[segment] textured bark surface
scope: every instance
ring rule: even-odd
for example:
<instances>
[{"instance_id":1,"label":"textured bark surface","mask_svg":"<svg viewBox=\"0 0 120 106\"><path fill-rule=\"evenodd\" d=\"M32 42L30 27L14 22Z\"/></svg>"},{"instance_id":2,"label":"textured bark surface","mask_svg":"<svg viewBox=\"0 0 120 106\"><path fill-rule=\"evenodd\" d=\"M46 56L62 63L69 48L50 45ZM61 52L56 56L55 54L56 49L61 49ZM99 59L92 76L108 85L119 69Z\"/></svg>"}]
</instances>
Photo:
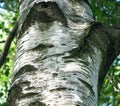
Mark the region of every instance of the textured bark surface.
<instances>
[{"instance_id":1,"label":"textured bark surface","mask_svg":"<svg viewBox=\"0 0 120 106\"><path fill-rule=\"evenodd\" d=\"M19 28L20 32L18 38L17 47L17 51L14 70L14 75L13 80L9 94L8 102L8 106L97 106L98 98L98 86L102 85L103 80L108 69L114 59L118 54L120 46L117 34L120 33L118 29L111 28L112 33L104 30L110 29L101 25L97 24L92 25L94 19L89 5L84 1L78 1L58 0L48 0L49 2L42 0L35 0L39 2L34 3L30 0L28 2L24 0L21 4L21 16L19 24ZM113 39L117 40L115 43ZM114 33L114 36L111 34Z\"/></svg>"}]
</instances>

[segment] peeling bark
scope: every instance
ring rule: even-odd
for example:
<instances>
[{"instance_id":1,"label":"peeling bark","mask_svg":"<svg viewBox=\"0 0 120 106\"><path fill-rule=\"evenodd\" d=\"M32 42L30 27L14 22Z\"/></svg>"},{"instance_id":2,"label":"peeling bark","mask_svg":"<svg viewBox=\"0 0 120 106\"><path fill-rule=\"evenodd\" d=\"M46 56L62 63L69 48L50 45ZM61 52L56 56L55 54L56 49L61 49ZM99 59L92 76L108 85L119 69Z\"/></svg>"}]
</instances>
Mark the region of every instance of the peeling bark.
<instances>
[{"instance_id":1,"label":"peeling bark","mask_svg":"<svg viewBox=\"0 0 120 106\"><path fill-rule=\"evenodd\" d=\"M103 80L108 69L114 59L118 54L118 49L120 46L117 41L113 43L113 38L116 39L119 32L120 32L117 28L115 31L116 35L114 37L107 31L103 30L106 28L101 25L97 24L92 24L94 20L91 9L87 2L83 0L79 1L57 0L28 0L24 0L21 4L20 10L21 16L19 23L19 32L17 44L17 51L15 63L13 80L9 94L8 101L8 106L97 106L98 98L98 87L103 84Z\"/></svg>"}]
</instances>

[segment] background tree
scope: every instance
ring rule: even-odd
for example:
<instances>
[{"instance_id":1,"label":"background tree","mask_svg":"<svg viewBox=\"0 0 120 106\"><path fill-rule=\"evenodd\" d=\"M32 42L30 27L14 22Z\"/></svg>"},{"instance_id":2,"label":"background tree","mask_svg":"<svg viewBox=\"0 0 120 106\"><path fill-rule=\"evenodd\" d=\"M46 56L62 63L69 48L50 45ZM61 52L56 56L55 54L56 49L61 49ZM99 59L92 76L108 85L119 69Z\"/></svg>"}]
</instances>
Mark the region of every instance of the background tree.
<instances>
[{"instance_id":1,"label":"background tree","mask_svg":"<svg viewBox=\"0 0 120 106\"><path fill-rule=\"evenodd\" d=\"M4 47L5 42L8 36L8 34L13 27L18 16L18 5L17 0L11 1L13 0L0 0L0 55ZM15 50L16 45L16 41L15 39L12 43L11 47L9 51L9 54L5 62L5 63L1 69L0 67L0 106L6 106L6 99L8 94L8 90L10 87L11 78L13 71L14 62Z\"/></svg>"},{"instance_id":2,"label":"background tree","mask_svg":"<svg viewBox=\"0 0 120 106\"><path fill-rule=\"evenodd\" d=\"M101 91L99 99L100 99L99 104L101 104L100 106L103 104L105 105L103 106L116 106L120 105L120 98L119 100L120 96L119 94L120 92L120 77L119 79L120 75L120 56L118 56L111 66L109 71L107 75L105 81L104 79L104 84ZM92 0L93 14L94 12L97 21L101 22L106 25L110 25L110 26L116 23L119 23L120 21L120 0Z\"/></svg>"},{"instance_id":3,"label":"background tree","mask_svg":"<svg viewBox=\"0 0 120 106\"><path fill-rule=\"evenodd\" d=\"M119 82L119 77L120 73L119 71L120 69L119 56L114 63L112 67L111 67L104 84L103 87L103 89L101 93L100 100L101 100L100 104L107 103L107 105L111 104L116 105L118 105L120 101L119 100L120 95L118 93L120 92L119 90L120 86L118 82ZM117 23L120 19L120 2L116 2L115 0L105 0L107 1L101 0L95 1L93 0L92 6L93 8L93 10L96 16L97 21L100 21L106 24L112 25L113 23ZM6 88L8 85L7 81L9 80L8 76L10 75L8 69L9 71L8 66L11 67L11 63L8 62L8 63L2 67L1 72L1 80L2 78L1 85L1 96L2 98L5 97ZM11 10L15 11L18 9L13 9L13 7L15 7L16 2L14 2L15 3L14 6L7 6L8 4L8 2L7 0L5 1L3 0L2 3L6 2L5 3L5 8L9 10L9 11ZM0 25L2 29L5 29L5 25L3 24L6 19L1 19L4 21L2 23L2 20ZM3 48L3 46L1 46L5 44L1 43L0 44L0 48ZM3 32L2 30L1 38L6 39L5 38L5 37L3 38ZM9 4L13 4L13 2L13 1L12 0ZM13 18L14 21L17 18ZM8 31L3 31L8 33L9 29ZM7 60L7 61L9 60L9 56ZM2 102L4 100L1 100L1 104ZM12 54L14 53L16 52L12 52ZM4 78L3 76L5 76L5 80ZM12 16L15 17L15 16L16 15ZM14 22L9 22L12 23ZM5 40L0 40L3 41ZM12 51L14 50L9 50ZM2 17L3 18L3 14ZM10 8L7 8L8 7ZM7 14L8 16L8 13ZM10 56L11 58L11 55Z\"/></svg>"}]
</instances>

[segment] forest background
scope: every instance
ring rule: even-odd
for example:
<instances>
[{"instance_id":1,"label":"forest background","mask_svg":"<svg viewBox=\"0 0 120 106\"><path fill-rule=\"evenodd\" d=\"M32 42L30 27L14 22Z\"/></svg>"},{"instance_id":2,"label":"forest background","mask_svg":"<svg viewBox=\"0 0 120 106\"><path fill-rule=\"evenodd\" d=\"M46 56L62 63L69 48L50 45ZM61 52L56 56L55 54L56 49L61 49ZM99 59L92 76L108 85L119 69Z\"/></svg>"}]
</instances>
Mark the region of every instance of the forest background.
<instances>
[{"instance_id":1,"label":"forest background","mask_svg":"<svg viewBox=\"0 0 120 106\"><path fill-rule=\"evenodd\" d=\"M99 106L120 106L120 54L116 59L111 66L107 75L104 81L104 84L101 91L99 95ZM13 28L16 21L19 16L19 9L18 0L0 0L0 54L1 54L4 47L5 42L11 29ZM111 26L115 24L120 24L120 0L91 0L92 2L92 9L97 22L101 22L102 24ZM16 41L14 38L14 40L9 51L9 55L8 55L6 60L5 63L0 70L0 106L6 106L6 101L8 93L8 91L10 87L10 83L12 78L14 62L16 47Z\"/></svg>"}]
</instances>

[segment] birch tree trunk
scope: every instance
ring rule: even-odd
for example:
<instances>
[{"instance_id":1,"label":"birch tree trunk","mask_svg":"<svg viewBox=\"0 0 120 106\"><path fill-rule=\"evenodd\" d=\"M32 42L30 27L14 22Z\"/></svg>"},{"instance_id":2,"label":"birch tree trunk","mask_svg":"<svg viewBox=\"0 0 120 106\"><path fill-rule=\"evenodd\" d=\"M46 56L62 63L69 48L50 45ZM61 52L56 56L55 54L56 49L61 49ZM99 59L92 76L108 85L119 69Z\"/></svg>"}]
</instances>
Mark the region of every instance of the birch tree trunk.
<instances>
[{"instance_id":1,"label":"birch tree trunk","mask_svg":"<svg viewBox=\"0 0 120 106\"><path fill-rule=\"evenodd\" d=\"M100 89L103 82L105 76L111 64L120 51L120 31L118 27L113 27L109 28L102 25L94 22L94 17L91 10L90 1L86 0L27 0L23 0L20 5L20 10L19 29L17 44L17 52L15 61L13 81L9 93L8 102L8 106L97 106L98 100L98 92Z\"/></svg>"}]
</instances>

